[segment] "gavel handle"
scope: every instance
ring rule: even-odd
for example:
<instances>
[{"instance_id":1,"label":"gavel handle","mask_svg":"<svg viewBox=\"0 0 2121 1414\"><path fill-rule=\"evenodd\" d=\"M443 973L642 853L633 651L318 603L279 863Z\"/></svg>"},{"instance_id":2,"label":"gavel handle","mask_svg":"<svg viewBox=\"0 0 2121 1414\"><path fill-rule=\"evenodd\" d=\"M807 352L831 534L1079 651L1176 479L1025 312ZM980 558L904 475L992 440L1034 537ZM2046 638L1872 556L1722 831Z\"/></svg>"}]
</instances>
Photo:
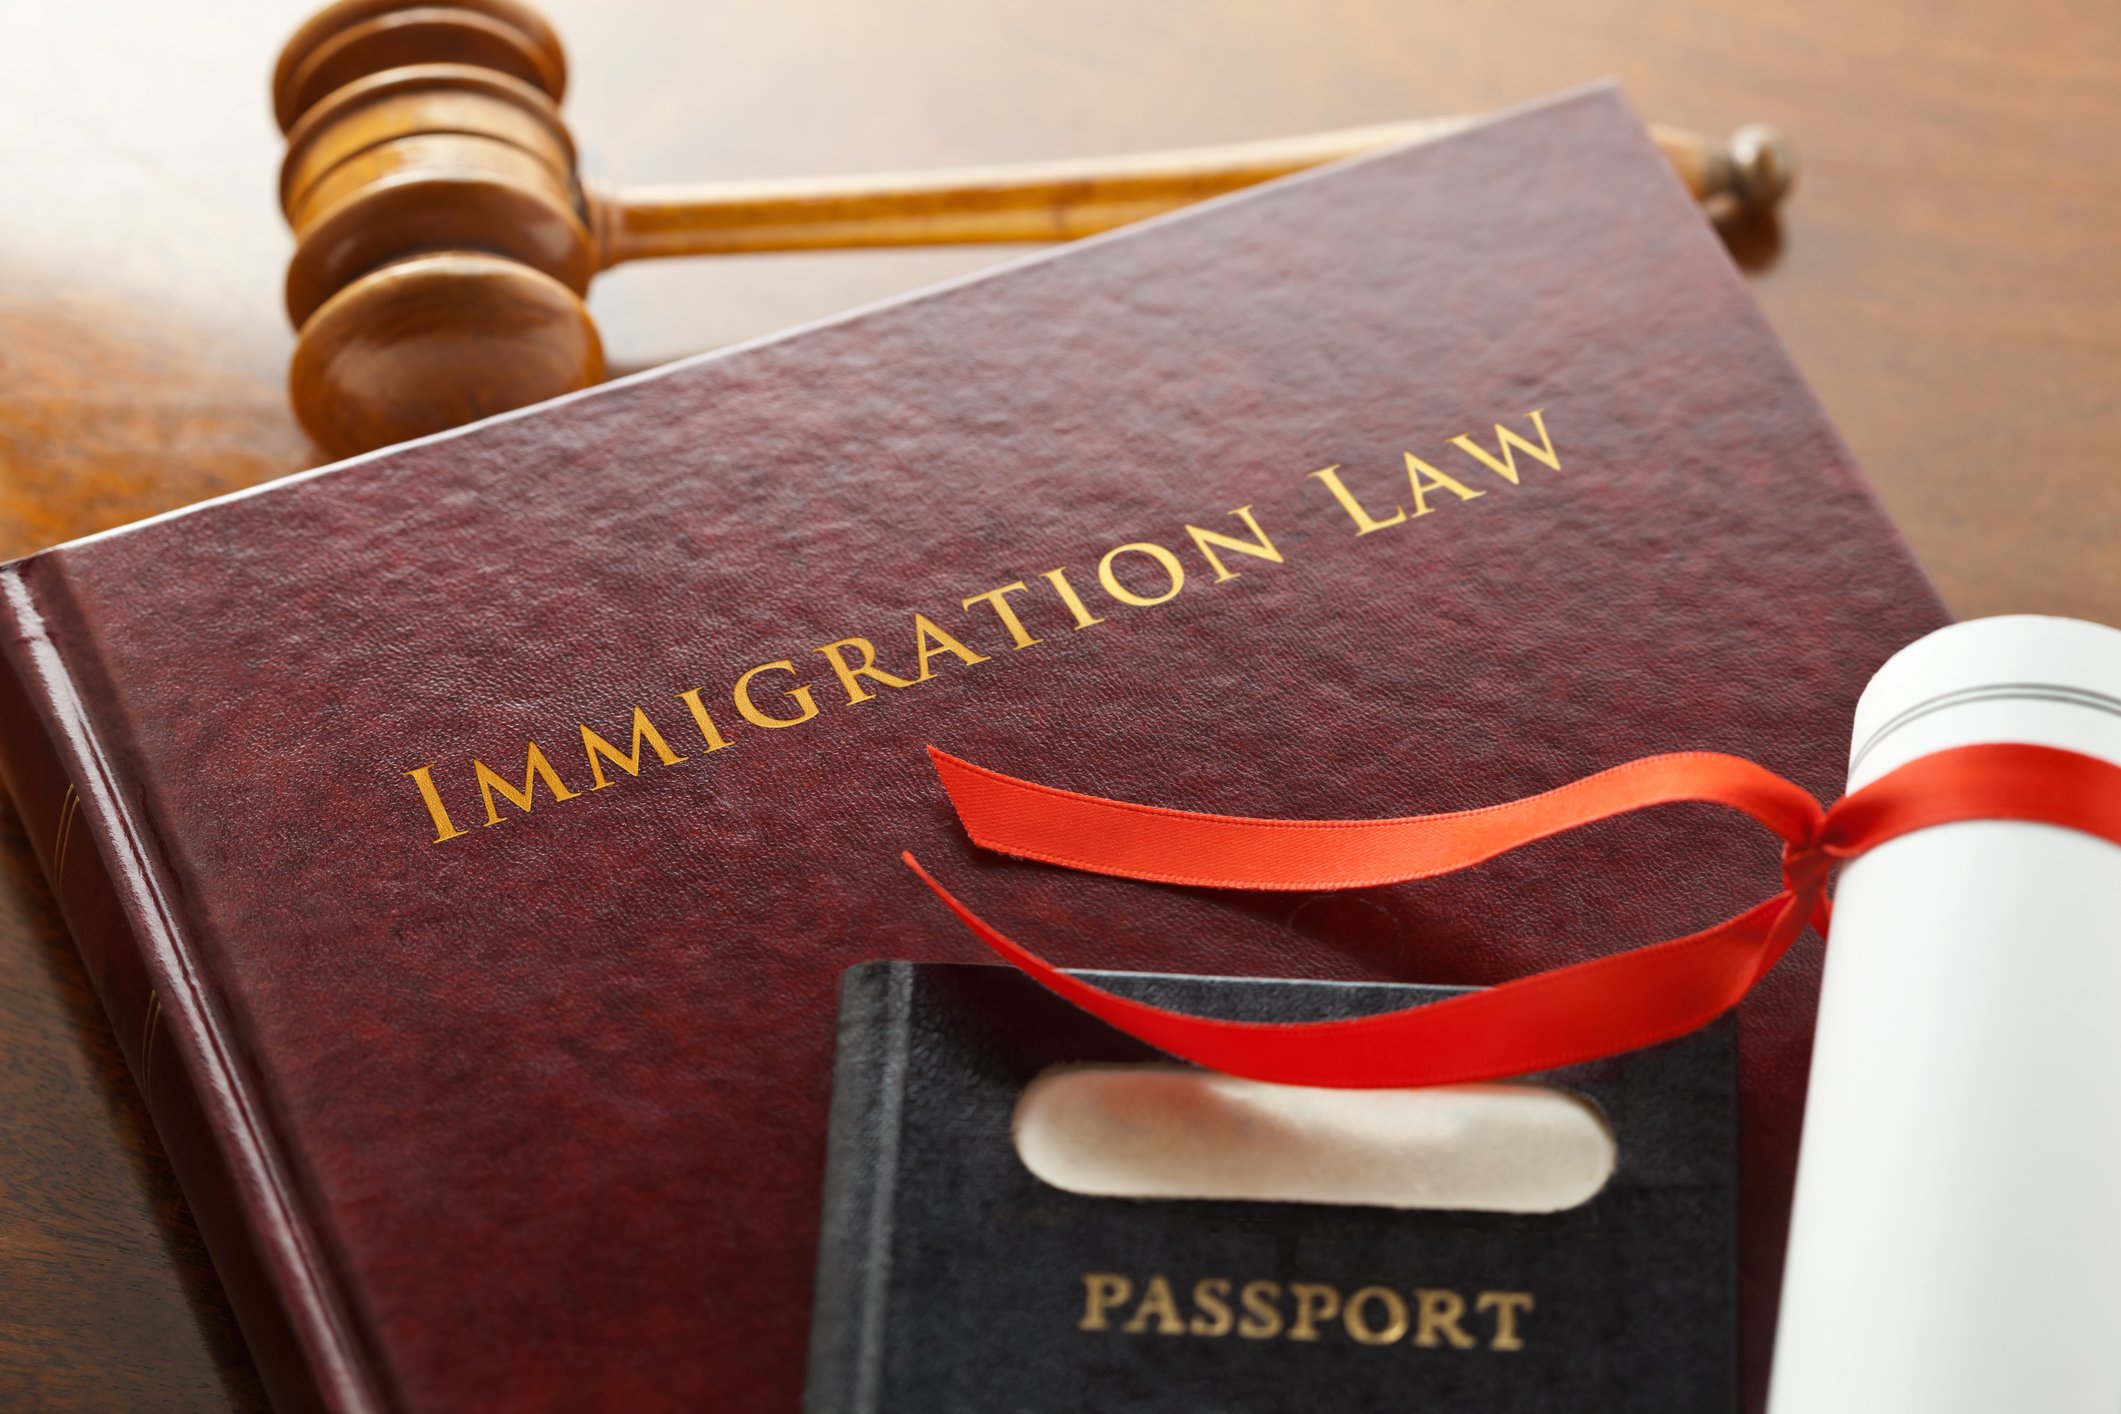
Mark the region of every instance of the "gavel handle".
<instances>
[{"instance_id":1,"label":"gavel handle","mask_svg":"<svg viewBox=\"0 0 2121 1414\"><path fill-rule=\"evenodd\" d=\"M596 190L585 193L601 266L650 257L820 249L1064 241L1085 237L1276 177L1386 146L1439 136L1471 124L1471 118L1445 117L1346 129L1306 136L1106 158L920 173ZM1723 142L1652 124L1649 133L1697 200L1727 197L1744 207L1770 208L1788 187L1794 166L1779 134L1767 127L1745 127Z\"/></svg>"}]
</instances>

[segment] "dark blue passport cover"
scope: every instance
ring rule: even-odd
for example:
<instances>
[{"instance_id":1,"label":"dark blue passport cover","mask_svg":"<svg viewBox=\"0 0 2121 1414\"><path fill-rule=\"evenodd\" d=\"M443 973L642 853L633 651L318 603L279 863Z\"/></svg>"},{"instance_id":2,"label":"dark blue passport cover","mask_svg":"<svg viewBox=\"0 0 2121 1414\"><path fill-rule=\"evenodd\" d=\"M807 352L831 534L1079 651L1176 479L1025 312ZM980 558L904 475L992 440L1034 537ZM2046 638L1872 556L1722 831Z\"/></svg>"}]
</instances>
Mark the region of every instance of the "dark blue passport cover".
<instances>
[{"instance_id":1,"label":"dark blue passport cover","mask_svg":"<svg viewBox=\"0 0 2121 1414\"><path fill-rule=\"evenodd\" d=\"M1565 1213L1526 1215L1255 1202L1142 1200L1075 1195L1049 1186L1023 1167L1010 1136L1016 1102L1027 1084L1053 1064L1165 1059L1003 967L880 961L844 974L806 1414L1204 1414L1208 1411L1474 1411L1507 1414L1586 1410L1697 1414L1735 1408L1736 1070L1731 1018L1674 1043L1537 1077L1585 1097L1603 1112L1618 1141L1618 1168L1594 1199ZM1210 1016L1287 1021L1356 1015L1442 998L1457 988L1097 972L1104 984L1141 999ZM1339 1318L1315 1323L1316 1339L1293 1339L1296 1283L1328 1284L1344 1298L1371 1286L1396 1292L1411 1316L1404 1339L1365 1344ZM1417 1342L1421 1291L1457 1293L1466 1348L1437 1328ZM1086 1277L1124 1275L1130 1296L1092 1320ZM1167 1281L1183 1331L1160 1311L1126 1331L1158 1276ZM1392 1329L1392 1303L1373 1294L1359 1324L1373 1336ZM1483 1292L1530 1293L1505 1322ZM1239 1301L1248 1285L1261 1311Z\"/></svg>"}]
</instances>

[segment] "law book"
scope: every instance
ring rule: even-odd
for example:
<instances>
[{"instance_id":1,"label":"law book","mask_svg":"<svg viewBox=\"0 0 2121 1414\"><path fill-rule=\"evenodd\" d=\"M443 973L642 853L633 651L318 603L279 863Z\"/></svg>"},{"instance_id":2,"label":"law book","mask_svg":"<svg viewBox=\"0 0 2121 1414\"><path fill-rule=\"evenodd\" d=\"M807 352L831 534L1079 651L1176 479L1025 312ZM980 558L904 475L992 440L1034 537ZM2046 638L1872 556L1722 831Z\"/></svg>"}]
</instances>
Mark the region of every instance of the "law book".
<instances>
[{"instance_id":1,"label":"law book","mask_svg":"<svg viewBox=\"0 0 2121 1414\"><path fill-rule=\"evenodd\" d=\"M1435 1194L1342 1191L1332 1202L1182 1193L1087 1185L1069 1151L1156 1121L1231 1161L1309 1142L1292 1163L1359 1165L1352 1137L1367 1124L1408 1168L1443 1167L1420 1130L1387 1104L1323 1124L1274 1087L1176 1091L1157 1053L1004 967L882 961L849 968L843 982L805 1414L990 1414L994 1411L1127 1410L1132 1414L1459 1409L1505 1414L1624 1409L1634 1414L1727 1414L1735 1408L1735 1030L1729 1017L1670 1043L1460 1094L1435 1091L1457 1140L1490 1175ZM1444 999L1462 988L1097 972L1092 979L1137 1000L1232 1020L1347 1018ZM1611 1146L1589 1182L1565 1192L1509 1194L1491 1176L1513 1158L1573 1168L1551 1118L1543 1144L1488 1103L1515 1087L1574 1106ZM1080 1081L1125 1087L1110 1100L1048 1100L1054 1086ZM1157 1173L1154 1159L1117 1164L1122 1178Z\"/></svg>"},{"instance_id":2,"label":"law book","mask_svg":"<svg viewBox=\"0 0 2121 1414\"><path fill-rule=\"evenodd\" d=\"M1849 706L1879 662L1946 616L1713 236L1616 91L1595 87L1429 142L1294 177L941 288L80 541L0 567L0 761L274 1398L320 1409L795 1407L803 1384L839 974L865 958L971 960L973 944L898 861L909 848L998 924L1077 968L1480 985L1707 925L1756 900L1779 866L1754 829L1710 807L1675 806L1546 841L1460 877L1334 896L1206 894L984 857L960 834L922 748L1100 796L1251 816L1400 816L1508 801L1646 753L1704 747L1748 756L1827 797L1839 786ZM1742 1360L1756 1394L1769 1346L1822 945L1805 938L1739 1011Z\"/></svg>"}]
</instances>

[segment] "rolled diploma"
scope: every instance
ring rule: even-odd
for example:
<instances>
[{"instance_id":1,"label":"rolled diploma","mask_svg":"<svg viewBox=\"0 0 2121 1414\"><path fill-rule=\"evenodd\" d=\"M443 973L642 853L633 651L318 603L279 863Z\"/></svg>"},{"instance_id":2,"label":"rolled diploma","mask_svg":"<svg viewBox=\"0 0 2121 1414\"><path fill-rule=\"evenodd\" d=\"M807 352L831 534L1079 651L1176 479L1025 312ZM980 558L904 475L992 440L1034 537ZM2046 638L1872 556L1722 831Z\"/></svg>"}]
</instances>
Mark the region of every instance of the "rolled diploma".
<instances>
[{"instance_id":1,"label":"rolled diploma","mask_svg":"<svg viewBox=\"0 0 2121 1414\"><path fill-rule=\"evenodd\" d=\"M2121 846L2053 826L1985 820L1932 828L1886 844L1845 867L1835 893L1770 1395L1771 1414L2067 1414L2121 1411ZM1971 621L1933 633L1894 656L1874 677L1856 708L1850 790L1941 748L1985 742L2037 742L2121 762L2121 631L2071 619L2012 617Z\"/></svg>"}]
</instances>

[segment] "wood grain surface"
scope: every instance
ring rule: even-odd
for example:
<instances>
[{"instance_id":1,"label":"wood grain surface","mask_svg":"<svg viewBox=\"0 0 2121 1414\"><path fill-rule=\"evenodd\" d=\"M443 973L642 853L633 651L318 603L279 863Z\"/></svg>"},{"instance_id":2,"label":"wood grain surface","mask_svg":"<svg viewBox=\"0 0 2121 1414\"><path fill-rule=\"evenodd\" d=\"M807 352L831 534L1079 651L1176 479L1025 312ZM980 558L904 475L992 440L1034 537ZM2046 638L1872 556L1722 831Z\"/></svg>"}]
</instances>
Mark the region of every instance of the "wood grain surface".
<instances>
[{"instance_id":1,"label":"wood grain surface","mask_svg":"<svg viewBox=\"0 0 2121 1414\"><path fill-rule=\"evenodd\" d=\"M553 0L575 76L567 107L590 176L654 182L970 164L1201 143L1497 106L1612 73L1647 117L1718 133L1755 118L1783 124L1803 153L1804 174L1778 228L1729 232L1760 300L1956 612L2048 611L2121 621L2121 257L2121 9L2056 0L1796 0L1655 5L1639 0L1521 0L1508 4L1076 0L821 0L805 5ZM266 90L276 50L306 11L283 0L164 7L139 0L12 0L0 13L0 555L13 555L304 467L318 459L286 409L280 283L290 246L274 198L280 146ZM263 1398L189 1218L12 813L0 806L0 1408L257 1409ZM600 279L591 303L616 372L727 343L1011 257L992 249L724 258L627 266Z\"/></svg>"}]
</instances>

